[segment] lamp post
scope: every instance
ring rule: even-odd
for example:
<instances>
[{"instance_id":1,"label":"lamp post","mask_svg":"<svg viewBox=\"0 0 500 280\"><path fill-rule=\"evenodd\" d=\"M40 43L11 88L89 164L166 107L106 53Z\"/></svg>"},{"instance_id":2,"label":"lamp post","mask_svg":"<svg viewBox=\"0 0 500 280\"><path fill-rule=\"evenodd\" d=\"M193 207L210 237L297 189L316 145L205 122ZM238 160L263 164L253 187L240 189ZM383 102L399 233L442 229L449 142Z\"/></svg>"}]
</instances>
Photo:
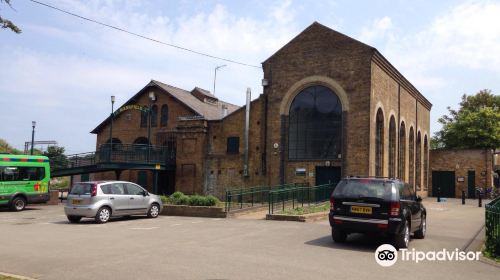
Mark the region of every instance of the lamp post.
<instances>
[{"instance_id":1,"label":"lamp post","mask_svg":"<svg viewBox=\"0 0 500 280\"><path fill-rule=\"evenodd\" d=\"M226 66L227 65L222 65L215 67L214 73L215 71L214 77L214 81L213 94L215 97L215 88L216 82L217 70Z\"/></svg>"},{"instance_id":2,"label":"lamp post","mask_svg":"<svg viewBox=\"0 0 500 280\"><path fill-rule=\"evenodd\" d=\"M33 155L34 147L34 137L35 131L36 121L32 121L32 133L31 148L31 153L29 154Z\"/></svg>"},{"instance_id":3,"label":"lamp post","mask_svg":"<svg viewBox=\"0 0 500 280\"><path fill-rule=\"evenodd\" d=\"M150 91L152 92L149 92L149 97L148 116L148 147L147 160L149 164L150 157L150 153L151 139L150 141L151 135L151 131L152 113L152 101L153 103L156 99L154 92Z\"/></svg>"}]
</instances>

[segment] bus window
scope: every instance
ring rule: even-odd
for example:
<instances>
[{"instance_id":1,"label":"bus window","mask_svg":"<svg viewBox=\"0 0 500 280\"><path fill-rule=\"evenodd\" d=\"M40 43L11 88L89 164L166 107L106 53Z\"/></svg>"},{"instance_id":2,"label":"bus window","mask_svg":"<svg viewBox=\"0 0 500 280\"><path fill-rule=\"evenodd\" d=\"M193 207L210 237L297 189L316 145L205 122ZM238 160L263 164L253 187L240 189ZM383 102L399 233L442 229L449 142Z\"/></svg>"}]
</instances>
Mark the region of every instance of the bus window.
<instances>
[{"instance_id":1,"label":"bus window","mask_svg":"<svg viewBox=\"0 0 500 280\"><path fill-rule=\"evenodd\" d=\"M41 180L45 178L45 167L31 167L9 166L0 166L0 181L37 181Z\"/></svg>"}]
</instances>

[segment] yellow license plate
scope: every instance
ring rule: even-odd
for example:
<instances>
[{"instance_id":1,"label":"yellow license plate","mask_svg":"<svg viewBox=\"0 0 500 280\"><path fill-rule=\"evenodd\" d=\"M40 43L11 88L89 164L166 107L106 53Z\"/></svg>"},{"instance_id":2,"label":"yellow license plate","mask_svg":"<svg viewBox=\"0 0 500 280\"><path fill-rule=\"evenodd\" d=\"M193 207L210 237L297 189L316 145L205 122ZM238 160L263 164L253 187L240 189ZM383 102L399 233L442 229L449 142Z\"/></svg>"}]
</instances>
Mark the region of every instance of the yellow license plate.
<instances>
[{"instance_id":1,"label":"yellow license plate","mask_svg":"<svg viewBox=\"0 0 500 280\"><path fill-rule=\"evenodd\" d=\"M351 206L351 213L366 214L372 214L372 208L370 207L355 206Z\"/></svg>"},{"instance_id":2,"label":"yellow license plate","mask_svg":"<svg viewBox=\"0 0 500 280\"><path fill-rule=\"evenodd\" d=\"M82 201L80 200L72 200L72 204L77 205L77 204L81 204Z\"/></svg>"}]
</instances>

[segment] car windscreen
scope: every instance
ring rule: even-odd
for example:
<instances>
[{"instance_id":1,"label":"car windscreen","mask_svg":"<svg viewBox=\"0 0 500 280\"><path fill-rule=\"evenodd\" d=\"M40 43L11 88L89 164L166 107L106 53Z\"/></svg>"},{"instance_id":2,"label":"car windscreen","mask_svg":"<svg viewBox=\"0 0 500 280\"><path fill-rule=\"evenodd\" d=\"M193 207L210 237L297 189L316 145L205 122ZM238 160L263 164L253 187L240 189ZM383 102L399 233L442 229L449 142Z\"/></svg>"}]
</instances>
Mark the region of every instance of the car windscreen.
<instances>
[{"instance_id":1,"label":"car windscreen","mask_svg":"<svg viewBox=\"0 0 500 280\"><path fill-rule=\"evenodd\" d=\"M365 180L342 180L337 186L334 191L333 196L339 198L373 198L377 199L390 200L393 198L392 183L379 180L373 180L367 179Z\"/></svg>"},{"instance_id":2,"label":"car windscreen","mask_svg":"<svg viewBox=\"0 0 500 280\"><path fill-rule=\"evenodd\" d=\"M86 183L77 183L76 185L75 183L71 189L70 194L77 195L90 195L91 193L91 188L92 184Z\"/></svg>"}]
</instances>

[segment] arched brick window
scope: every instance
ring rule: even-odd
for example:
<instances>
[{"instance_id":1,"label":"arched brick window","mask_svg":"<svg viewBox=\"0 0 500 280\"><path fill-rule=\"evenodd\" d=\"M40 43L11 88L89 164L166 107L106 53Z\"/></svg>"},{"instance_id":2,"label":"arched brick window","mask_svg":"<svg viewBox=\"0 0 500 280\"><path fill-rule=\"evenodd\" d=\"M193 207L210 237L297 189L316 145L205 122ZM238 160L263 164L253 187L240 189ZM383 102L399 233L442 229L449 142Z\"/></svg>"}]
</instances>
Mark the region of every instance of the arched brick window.
<instances>
[{"instance_id":1,"label":"arched brick window","mask_svg":"<svg viewBox=\"0 0 500 280\"><path fill-rule=\"evenodd\" d=\"M396 176L395 172L396 168L396 125L394 116L391 116L389 126L389 177L391 178L395 178Z\"/></svg>"},{"instance_id":2,"label":"arched brick window","mask_svg":"<svg viewBox=\"0 0 500 280\"><path fill-rule=\"evenodd\" d=\"M148 123L148 111L146 110L141 111L143 110L141 110L140 127L147 127Z\"/></svg>"},{"instance_id":3,"label":"arched brick window","mask_svg":"<svg viewBox=\"0 0 500 280\"><path fill-rule=\"evenodd\" d=\"M165 103L163 106L162 104L161 110L160 121L160 125L163 127L167 126L168 122L168 112L169 110L167 105Z\"/></svg>"},{"instance_id":4,"label":"arched brick window","mask_svg":"<svg viewBox=\"0 0 500 280\"><path fill-rule=\"evenodd\" d=\"M406 176L405 172L406 164L406 130L405 123L401 122L399 133L399 154L398 175L401 180L406 181Z\"/></svg>"},{"instance_id":5,"label":"arched brick window","mask_svg":"<svg viewBox=\"0 0 500 280\"><path fill-rule=\"evenodd\" d=\"M419 191L421 190L422 182L421 178L422 172L421 173L422 169L421 150L421 145L422 145L421 141L421 137L420 130L417 134L416 147L416 158L415 162L416 170L416 180L415 184L416 186L416 190Z\"/></svg>"},{"instance_id":6,"label":"arched brick window","mask_svg":"<svg viewBox=\"0 0 500 280\"><path fill-rule=\"evenodd\" d=\"M294 99L291 104L289 112L288 147L288 155L289 159L337 159L341 153L342 135L342 105L339 98L333 91L326 87L318 85L309 87L301 91Z\"/></svg>"},{"instance_id":7,"label":"arched brick window","mask_svg":"<svg viewBox=\"0 0 500 280\"><path fill-rule=\"evenodd\" d=\"M414 148L415 150L414 132L413 127L410 127L409 136L409 147L408 151L409 155L409 184L413 187L411 188L415 189L415 180L414 182L415 174L415 157Z\"/></svg>"},{"instance_id":8,"label":"arched brick window","mask_svg":"<svg viewBox=\"0 0 500 280\"><path fill-rule=\"evenodd\" d=\"M157 126L158 114L158 107L157 105L153 105L151 108L151 127L155 127Z\"/></svg>"},{"instance_id":9,"label":"arched brick window","mask_svg":"<svg viewBox=\"0 0 500 280\"><path fill-rule=\"evenodd\" d=\"M427 135L425 135L424 140L424 150L423 148L424 156L424 177L423 188L425 191L428 190L428 157L429 153L428 148L428 142Z\"/></svg>"},{"instance_id":10,"label":"arched brick window","mask_svg":"<svg viewBox=\"0 0 500 280\"><path fill-rule=\"evenodd\" d=\"M384 118L382 110L379 108L377 112L376 119L376 124L375 147L375 151L376 155L375 160L375 166L376 176L383 176L383 171L384 159L383 161L384 153Z\"/></svg>"}]
</instances>

